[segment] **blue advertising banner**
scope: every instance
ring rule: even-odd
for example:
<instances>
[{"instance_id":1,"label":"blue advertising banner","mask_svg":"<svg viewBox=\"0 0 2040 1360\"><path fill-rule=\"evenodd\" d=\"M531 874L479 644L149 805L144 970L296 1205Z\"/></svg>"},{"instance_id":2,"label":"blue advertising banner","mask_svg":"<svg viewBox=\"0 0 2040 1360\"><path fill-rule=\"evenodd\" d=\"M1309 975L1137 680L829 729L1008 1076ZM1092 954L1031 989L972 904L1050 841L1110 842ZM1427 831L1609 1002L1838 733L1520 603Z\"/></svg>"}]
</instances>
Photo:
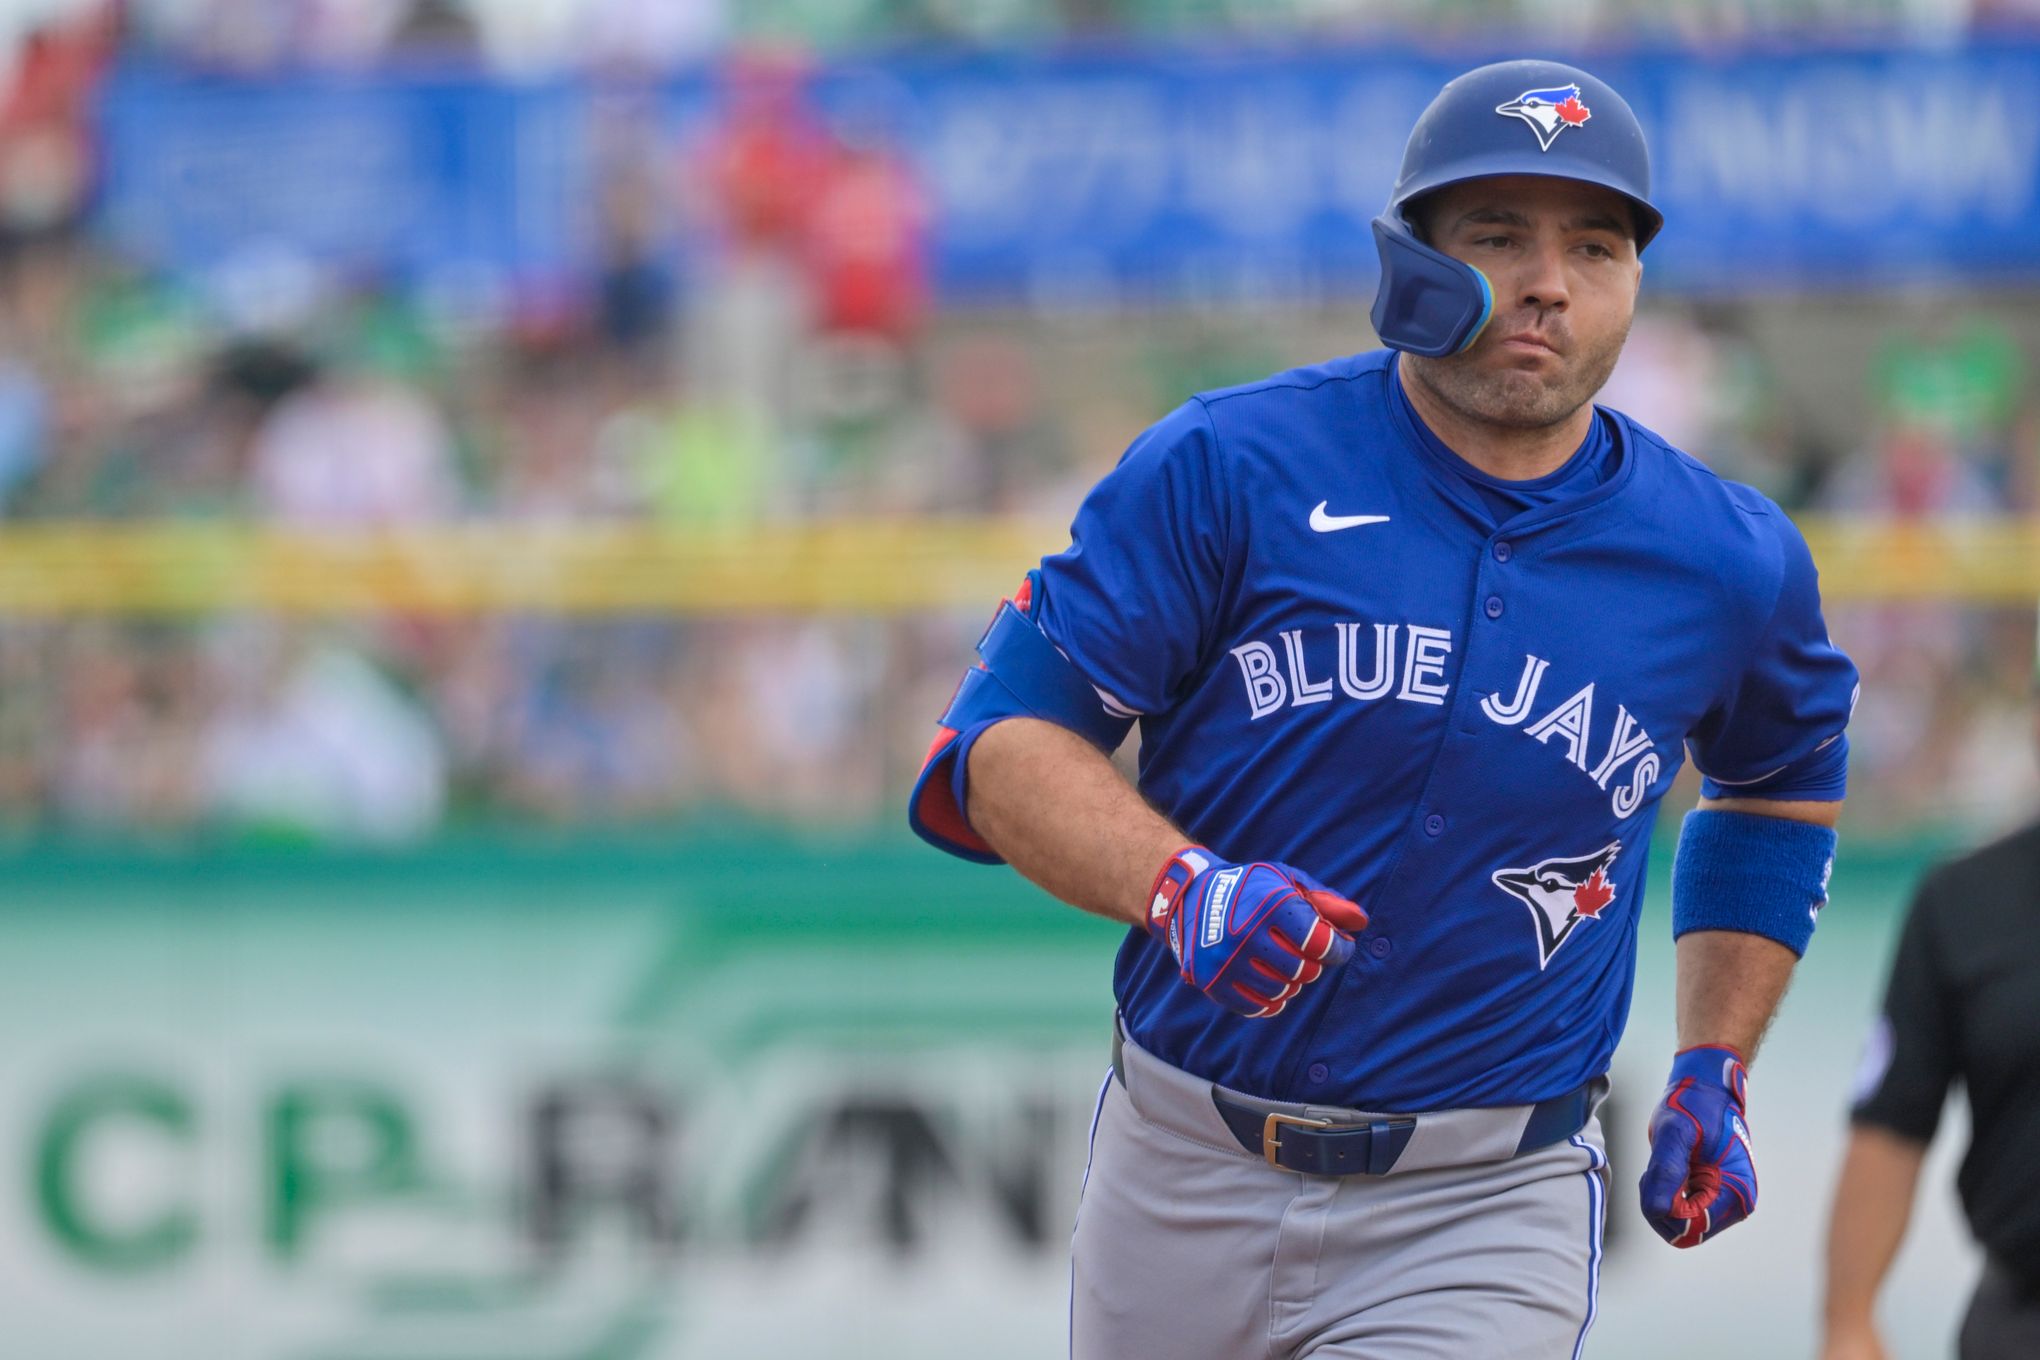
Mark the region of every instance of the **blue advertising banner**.
<instances>
[{"instance_id":1,"label":"blue advertising banner","mask_svg":"<svg viewBox=\"0 0 2040 1360\"><path fill-rule=\"evenodd\" d=\"M916 176L931 211L931 268L939 293L952 300L1096 305L1140 297L1345 296L1370 288L1375 267L1367 223L1384 201L1409 124L1445 78L1491 55L1366 50L895 56L816 72L807 91L822 121L889 138ZM2013 43L1943 50L1855 49L1735 54L1632 51L1587 62L1631 99L1651 138L1668 229L1649 253L1648 286L1703 293L2040 278L2040 44ZM240 81L129 67L109 83L101 115L106 161L99 225L116 244L159 262L200 269L263 245L376 271L554 277L583 267L595 254L591 201L619 95L576 84L524 85L414 76ZM696 72L639 96L677 168L718 127L723 103L713 76ZM706 243L680 233L675 248L698 257Z\"/></svg>"}]
</instances>

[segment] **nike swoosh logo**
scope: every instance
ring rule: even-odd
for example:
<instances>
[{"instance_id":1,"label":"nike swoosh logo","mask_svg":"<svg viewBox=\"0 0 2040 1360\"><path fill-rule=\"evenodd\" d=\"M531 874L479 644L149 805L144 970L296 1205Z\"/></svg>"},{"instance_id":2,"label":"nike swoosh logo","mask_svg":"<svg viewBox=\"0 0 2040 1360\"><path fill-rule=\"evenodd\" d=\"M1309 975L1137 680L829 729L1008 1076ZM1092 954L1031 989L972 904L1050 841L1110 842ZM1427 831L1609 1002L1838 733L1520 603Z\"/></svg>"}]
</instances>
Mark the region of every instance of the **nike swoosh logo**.
<instances>
[{"instance_id":1,"label":"nike swoosh logo","mask_svg":"<svg viewBox=\"0 0 2040 1360\"><path fill-rule=\"evenodd\" d=\"M1312 511L1309 520L1310 527L1320 533L1331 532L1352 527L1388 522L1391 517L1384 515L1358 515L1334 516L1327 513L1328 501L1321 501Z\"/></svg>"}]
</instances>

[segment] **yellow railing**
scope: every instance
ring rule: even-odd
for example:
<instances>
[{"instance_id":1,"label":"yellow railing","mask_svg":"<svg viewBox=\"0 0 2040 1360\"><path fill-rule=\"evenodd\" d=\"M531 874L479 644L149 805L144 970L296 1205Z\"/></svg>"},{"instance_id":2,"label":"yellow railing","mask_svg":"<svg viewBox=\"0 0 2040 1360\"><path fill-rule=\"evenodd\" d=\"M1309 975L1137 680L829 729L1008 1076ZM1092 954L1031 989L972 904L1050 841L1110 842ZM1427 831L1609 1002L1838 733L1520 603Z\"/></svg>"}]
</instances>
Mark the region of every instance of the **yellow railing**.
<instances>
[{"instance_id":1,"label":"yellow railing","mask_svg":"<svg viewBox=\"0 0 2040 1360\"><path fill-rule=\"evenodd\" d=\"M2040 600L2040 518L1957 517L1928 521L1894 521L1836 516L1798 519L1820 570L1823 599L1834 601L1944 600L1953 603L2031 605Z\"/></svg>"},{"instance_id":2,"label":"yellow railing","mask_svg":"<svg viewBox=\"0 0 2040 1360\"><path fill-rule=\"evenodd\" d=\"M455 525L402 533L309 532L164 522L23 524L0 528L0 615L187 615L238 610L315 614L385 611L614 613L850 612L888 614L942 607L988 608L1039 556L1068 542L1060 522L1011 518L834 521L730 533L597 523ZM1910 523L1812 517L1801 521L1822 571L1823 593L1828 601L1903 600L2030 604L2040 599L2040 519L1983 518Z\"/></svg>"}]
</instances>

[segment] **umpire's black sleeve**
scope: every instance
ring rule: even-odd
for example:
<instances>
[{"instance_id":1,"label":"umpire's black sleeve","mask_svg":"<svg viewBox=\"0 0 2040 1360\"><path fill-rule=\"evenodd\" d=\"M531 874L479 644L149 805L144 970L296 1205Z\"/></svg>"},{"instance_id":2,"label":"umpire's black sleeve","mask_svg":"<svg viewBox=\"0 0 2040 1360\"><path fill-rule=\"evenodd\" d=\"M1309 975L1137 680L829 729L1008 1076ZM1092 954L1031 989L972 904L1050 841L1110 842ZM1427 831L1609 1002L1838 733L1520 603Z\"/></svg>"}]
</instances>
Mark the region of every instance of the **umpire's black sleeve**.
<instances>
[{"instance_id":1,"label":"umpire's black sleeve","mask_svg":"<svg viewBox=\"0 0 2040 1360\"><path fill-rule=\"evenodd\" d=\"M1929 876L1914 898L1893 962L1884 1006L1864 1052L1851 1113L1852 1123L1876 1125L1925 1143L1934 1137L1950 1087L1958 1074L1954 1005L1937 933L1945 913L1946 875L1940 872Z\"/></svg>"}]
</instances>

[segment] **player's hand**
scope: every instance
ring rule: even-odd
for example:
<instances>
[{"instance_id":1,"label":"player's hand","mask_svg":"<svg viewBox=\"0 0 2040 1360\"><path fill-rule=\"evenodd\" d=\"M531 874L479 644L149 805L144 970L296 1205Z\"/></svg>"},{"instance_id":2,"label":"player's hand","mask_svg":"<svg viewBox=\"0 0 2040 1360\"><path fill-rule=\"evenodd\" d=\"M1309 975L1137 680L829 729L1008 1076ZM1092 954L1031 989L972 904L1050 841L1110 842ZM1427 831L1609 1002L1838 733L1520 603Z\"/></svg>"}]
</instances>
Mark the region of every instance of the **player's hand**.
<instances>
[{"instance_id":1,"label":"player's hand","mask_svg":"<svg viewBox=\"0 0 2040 1360\"><path fill-rule=\"evenodd\" d=\"M1642 1212L1654 1230L1674 1247L1693 1247L1749 1216L1756 1207L1758 1189L1745 1113L1746 1073L1740 1054L1726 1045L1703 1045L1680 1051L1675 1056L1666 1090L1650 1121L1651 1157L1639 1184Z\"/></svg>"},{"instance_id":2,"label":"player's hand","mask_svg":"<svg viewBox=\"0 0 2040 1360\"><path fill-rule=\"evenodd\" d=\"M1360 908L1297 869L1275 863L1230 864L1199 845L1177 851L1164 865L1151 890L1146 926L1177 958L1183 981L1225 1008L1256 1019L1277 1015L1302 988L1350 958L1356 933L1365 928L1368 918Z\"/></svg>"}]
</instances>

